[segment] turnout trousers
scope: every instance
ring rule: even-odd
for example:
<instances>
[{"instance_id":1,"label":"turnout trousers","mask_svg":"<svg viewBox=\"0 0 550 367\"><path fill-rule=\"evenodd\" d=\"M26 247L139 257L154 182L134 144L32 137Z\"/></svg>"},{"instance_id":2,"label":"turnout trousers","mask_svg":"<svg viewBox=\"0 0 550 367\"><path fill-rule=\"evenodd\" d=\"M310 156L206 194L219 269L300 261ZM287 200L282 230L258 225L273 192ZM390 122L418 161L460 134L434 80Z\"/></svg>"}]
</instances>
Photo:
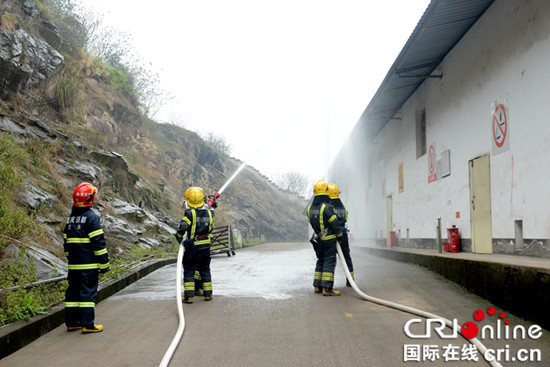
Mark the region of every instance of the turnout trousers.
<instances>
[{"instance_id":1,"label":"turnout trousers","mask_svg":"<svg viewBox=\"0 0 550 367\"><path fill-rule=\"evenodd\" d=\"M210 265L211 259L210 248L197 250L193 255L188 255L186 250L183 259L183 271L184 293L184 297L191 297L195 295L195 271L199 273L202 284L203 291L205 296L212 295L212 287Z\"/></svg>"},{"instance_id":2,"label":"turnout trousers","mask_svg":"<svg viewBox=\"0 0 550 367\"><path fill-rule=\"evenodd\" d=\"M316 251L317 257L313 285L316 286L332 289L334 282L334 273L336 265L336 257L337 253L336 244L336 238L331 240L323 240L319 241L320 246L318 251Z\"/></svg>"},{"instance_id":3,"label":"turnout trousers","mask_svg":"<svg viewBox=\"0 0 550 367\"><path fill-rule=\"evenodd\" d=\"M350 253L349 241L346 227L342 228L342 240L340 244L348 269L350 272L352 276L353 279L354 277L354 270L352 261Z\"/></svg>"},{"instance_id":4,"label":"turnout trousers","mask_svg":"<svg viewBox=\"0 0 550 367\"><path fill-rule=\"evenodd\" d=\"M95 314L95 300L97 295L98 283L98 269L90 269L86 270L68 270L68 287L66 291L65 302L65 320L66 326L90 326L94 324Z\"/></svg>"}]
</instances>

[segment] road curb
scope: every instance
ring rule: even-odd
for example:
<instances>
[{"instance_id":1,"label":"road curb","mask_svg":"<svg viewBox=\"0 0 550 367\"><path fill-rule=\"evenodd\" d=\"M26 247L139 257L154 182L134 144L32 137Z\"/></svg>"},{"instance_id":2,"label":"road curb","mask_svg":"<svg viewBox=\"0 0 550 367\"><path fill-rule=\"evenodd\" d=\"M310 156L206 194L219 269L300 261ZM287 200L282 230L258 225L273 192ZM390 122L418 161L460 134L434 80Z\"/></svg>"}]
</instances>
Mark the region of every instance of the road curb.
<instances>
[{"instance_id":1,"label":"road curb","mask_svg":"<svg viewBox=\"0 0 550 367\"><path fill-rule=\"evenodd\" d=\"M62 304L52 308L49 314L36 316L27 321L23 321L11 324L4 327L0 328L0 360L25 346L64 323L64 306ZM126 273L119 279L112 279L100 284L95 302L98 303L152 272L162 267L176 262L176 258L169 258L171 259L152 260L137 266Z\"/></svg>"}]
</instances>

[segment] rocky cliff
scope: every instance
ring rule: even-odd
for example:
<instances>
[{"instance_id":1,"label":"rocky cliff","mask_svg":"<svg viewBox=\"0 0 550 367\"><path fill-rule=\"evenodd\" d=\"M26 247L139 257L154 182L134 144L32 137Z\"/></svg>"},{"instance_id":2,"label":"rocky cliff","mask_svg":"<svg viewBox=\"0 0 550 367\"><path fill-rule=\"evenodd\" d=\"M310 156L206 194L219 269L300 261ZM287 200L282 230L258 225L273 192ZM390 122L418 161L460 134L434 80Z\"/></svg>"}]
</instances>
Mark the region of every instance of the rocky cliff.
<instances>
[{"instance_id":1,"label":"rocky cliff","mask_svg":"<svg viewBox=\"0 0 550 367\"><path fill-rule=\"evenodd\" d=\"M41 279L65 269L61 233L66 215L70 212L72 190L81 181L91 182L99 188L96 210L102 219L110 253L122 256L129 243L143 247L174 247L173 232L182 214L183 194L188 186L202 186L209 195L215 193L238 168L242 162L224 154L192 132L174 125L158 123L147 118L141 111L132 91L115 86L112 70L86 53L66 54L56 26L43 10L40 1L3 0L0 4L0 156L0 191L4 191L3 201L11 201L13 214L21 213L29 228L12 233L6 228L0 228L0 257L5 262L24 245L35 257ZM307 223L303 211L306 204L303 198L283 192L255 169L246 167L223 193L216 211L216 225L230 225L246 239L263 238L267 241L294 241L307 239ZM15 177L16 184L8 183L9 177ZM10 174L1 175L6 168Z\"/></svg>"}]
</instances>

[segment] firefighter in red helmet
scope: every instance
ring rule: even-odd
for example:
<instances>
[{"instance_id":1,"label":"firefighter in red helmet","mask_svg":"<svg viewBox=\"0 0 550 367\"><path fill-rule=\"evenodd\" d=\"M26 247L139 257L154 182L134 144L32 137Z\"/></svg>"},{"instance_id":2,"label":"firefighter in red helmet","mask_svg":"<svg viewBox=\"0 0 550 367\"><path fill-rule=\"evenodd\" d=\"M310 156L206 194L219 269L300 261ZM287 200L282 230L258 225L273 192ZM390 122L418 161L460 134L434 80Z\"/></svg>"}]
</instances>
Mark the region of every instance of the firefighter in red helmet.
<instances>
[{"instance_id":1,"label":"firefighter in red helmet","mask_svg":"<svg viewBox=\"0 0 550 367\"><path fill-rule=\"evenodd\" d=\"M81 330L82 333L93 333L100 332L104 329L102 325L95 324L95 302L98 286L98 273L106 273L110 267L103 230L98 215L91 209L98 191L95 186L84 181L73 190L73 204L71 213L68 217L63 232L65 254L68 260L68 285L65 298L65 321L68 331Z\"/></svg>"}]
</instances>

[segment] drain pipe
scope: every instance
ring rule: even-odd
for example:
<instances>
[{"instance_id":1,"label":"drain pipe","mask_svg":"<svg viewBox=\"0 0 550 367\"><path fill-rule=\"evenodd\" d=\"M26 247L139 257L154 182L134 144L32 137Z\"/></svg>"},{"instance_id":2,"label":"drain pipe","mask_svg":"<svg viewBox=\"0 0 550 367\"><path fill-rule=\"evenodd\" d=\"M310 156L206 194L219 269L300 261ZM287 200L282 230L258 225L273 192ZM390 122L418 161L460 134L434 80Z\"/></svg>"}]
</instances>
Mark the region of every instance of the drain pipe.
<instances>
[{"instance_id":1,"label":"drain pipe","mask_svg":"<svg viewBox=\"0 0 550 367\"><path fill-rule=\"evenodd\" d=\"M417 309L381 299L369 296L361 291L353 280L342 251L340 244L337 242L337 249L339 257L347 279L355 292L365 300L401 311L420 316L425 318L438 319L442 320L449 328L453 328L453 323L449 320L434 314ZM467 339L467 340L476 346L483 356L487 350L487 349L477 338ZM496 361L486 361L493 367L503 367L500 363Z\"/></svg>"},{"instance_id":2,"label":"drain pipe","mask_svg":"<svg viewBox=\"0 0 550 367\"><path fill-rule=\"evenodd\" d=\"M183 310L181 297L182 275L182 262L184 250L183 243L187 236L185 235L180 244L178 252L177 260L176 289L176 294L177 310L178 314L179 322L178 328L175 335L159 366L161 367L167 367L179 343L184 332L185 324L185 320Z\"/></svg>"}]
</instances>

